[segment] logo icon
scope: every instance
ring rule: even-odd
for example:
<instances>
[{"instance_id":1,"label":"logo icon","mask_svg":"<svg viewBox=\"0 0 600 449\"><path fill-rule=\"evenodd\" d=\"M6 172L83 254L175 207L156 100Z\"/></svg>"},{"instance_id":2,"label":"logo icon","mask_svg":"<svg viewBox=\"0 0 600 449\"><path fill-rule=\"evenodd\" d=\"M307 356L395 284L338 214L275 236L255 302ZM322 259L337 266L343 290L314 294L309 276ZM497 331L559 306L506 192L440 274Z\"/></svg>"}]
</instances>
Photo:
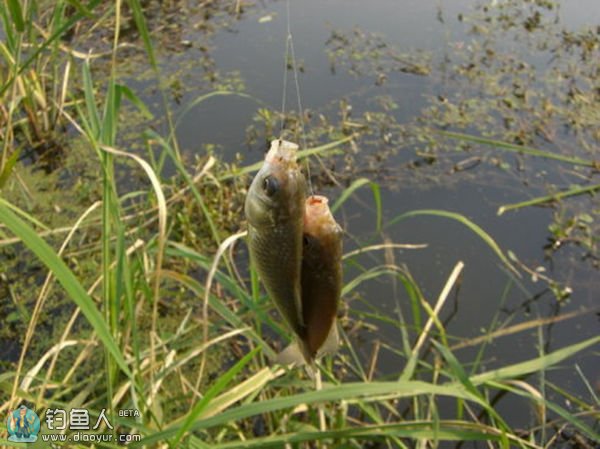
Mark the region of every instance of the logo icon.
<instances>
[{"instance_id":1,"label":"logo icon","mask_svg":"<svg viewBox=\"0 0 600 449\"><path fill-rule=\"evenodd\" d=\"M26 443L27 442L35 442L40 429L40 420L37 414L32 410L23 405L22 404L19 408L10 412L6 423L9 436L8 440L12 442Z\"/></svg>"}]
</instances>

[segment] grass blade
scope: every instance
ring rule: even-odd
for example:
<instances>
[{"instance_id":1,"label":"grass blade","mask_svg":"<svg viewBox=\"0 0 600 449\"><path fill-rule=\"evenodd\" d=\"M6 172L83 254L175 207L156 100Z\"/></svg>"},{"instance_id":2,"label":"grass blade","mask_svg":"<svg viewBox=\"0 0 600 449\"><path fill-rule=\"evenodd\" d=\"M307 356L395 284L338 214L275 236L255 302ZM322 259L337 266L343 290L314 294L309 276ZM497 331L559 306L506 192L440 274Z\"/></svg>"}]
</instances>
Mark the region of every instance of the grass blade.
<instances>
[{"instance_id":1,"label":"grass blade","mask_svg":"<svg viewBox=\"0 0 600 449\"><path fill-rule=\"evenodd\" d=\"M146 119L153 119L153 115L142 100L126 85L117 84L116 86L119 93L125 96L132 104L138 108L138 109Z\"/></svg>"},{"instance_id":2,"label":"grass blade","mask_svg":"<svg viewBox=\"0 0 600 449\"><path fill-rule=\"evenodd\" d=\"M478 235L494 252L500 259L507 268L517 276L520 277L520 274L514 266L509 261L493 238L479 226L461 214L442 210L413 210L397 216L387 223L386 223L385 227L391 226L407 218L411 218L417 216L433 216L449 218L457 221L466 226Z\"/></svg>"},{"instance_id":3,"label":"grass blade","mask_svg":"<svg viewBox=\"0 0 600 449\"><path fill-rule=\"evenodd\" d=\"M24 26L24 22L19 0L7 0L11 16L16 29L19 33L23 32L25 28Z\"/></svg>"},{"instance_id":4,"label":"grass blade","mask_svg":"<svg viewBox=\"0 0 600 449\"><path fill-rule=\"evenodd\" d=\"M529 147L517 145L497 140L470 135L462 133L445 131L432 129L431 131L437 134L453 139L472 142L494 147L501 150L520 153L559 161L575 165L579 165L591 167L595 167L597 162L585 160L580 158L561 155Z\"/></svg>"},{"instance_id":5,"label":"grass blade","mask_svg":"<svg viewBox=\"0 0 600 449\"><path fill-rule=\"evenodd\" d=\"M433 344L447 362L455 378L462 384L465 389L481 399L481 403L490 416L494 418L495 422L501 432L501 437L503 441L503 446L508 448L508 441L507 437L509 429L508 425L504 421L491 405L487 402L482 394L471 381L463 367L449 349L445 346L435 341L432 341Z\"/></svg>"},{"instance_id":6,"label":"grass blade","mask_svg":"<svg viewBox=\"0 0 600 449\"><path fill-rule=\"evenodd\" d=\"M253 97L247 94L236 92L224 90L216 90L200 96L188 103L186 105L179 114L175 122L175 129L181 121L194 107L208 99L217 96L230 96L235 95L244 98L253 99Z\"/></svg>"},{"instance_id":7,"label":"grass blade","mask_svg":"<svg viewBox=\"0 0 600 449\"><path fill-rule=\"evenodd\" d=\"M21 216L40 228L46 231L50 231L50 228L32 216L21 209L8 202L0 197L0 204L15 212L16 214Z\"/></svg>"},{"instance_id":8,"label":"grass blade","mask_svg":"<svg viewBox=\"0 0 600 449\"><path fill-rule=\"evenodd\" d=\"M451 441L499 441L500 437L493 427L461 421L441 421L437 422L423 421L410 421L400 423L369 425L322 431L299 431L299 432L240 441L222 443L212 446L213 449L238 449L269 448L273 447L281 448L288 444L335 439L356 439L356 441L386 441L386 438L393 436L403 438ZM518 441L522 444L527 442Z\"/></svg>"},{"instance_id":9,"label":"grass blade","mask_svg":"<svg viewBox=\"0 0 600 449\"><path fill-rule=\"evenodd\" d=\"M0 190L4 186L11 174L14 166L18 160L21 152L21 148L16 148L10 156L5 162L0 173Z\"/></svg>"},{"instance_id":10,"label":"grass blade","mask_svg":"<svg viewBox=\"0 0 600 449\"><path fill-rule=\"evenodd\" d=\"M158 70L157 62L147 26L139 0L129 0L128 2L131 9L136 26L141 36L144 43L145 49L149 59L154 69Z\"/></svg>"},{"instance_id":11,"label":"grass blade","mask_svg":"<svg viewBox=\"0 0 600 449\"><path fill-rule=\"evenodd\" d=\"M447 280L445 285L440 294L433 309L428 308L430 316L411 352L411 354L401 375L400 380L408 380L413 376L417 363L420 350L429 334L430 330L434 323L440 328L439 313L446 301L451 290L455 285L458 278L464 266L463 262L459 261L454 268ZM445 339L444 333L442 336Z\"/></svg>"},{"instance_id":12,"label":"grass blade","mask_svg":"<svg viewBox=\"0 0 600 449\"><path fill-rule=\"evenodd\" d=\"M376 223L376 230L380 232L382 223L382 206L380 188L378 184L373 182L366 178L359 178L343 191L331 208L333 214L356 190L365 185L369 185L372 191L376 207L377 220Z\"/></svg>"},{"instance_id":13,"label":"grass blade","mask_svg":"<svg viewBox=\"0 0 600 449\"><path fill-rule=\"evenodd\" d=\"M82 66L82 75L84 92L85 102L87 110L88 120L89 126L94 138L98 138L100 131L100 118L95 99L89 61L86 60Z\"/></svg>"},{"instance_id":14,"label":"grass blade","mask_svg":"<svg viewBox=\"0 0 600 449\"><path fill-rule=\"evenodd\" d=\"M261 347L257 347L248 353L224 374L220 377L218 381L209 388L200 401L198 401L188 415L173 442L173 446L177 447L183 436L190 428L193 423L200 415L214 397L224 390L231 381L252 359L256 355Z\"/></svg>"},{"instance_id":15,"label":"grass blade","mask_svg":"<svg viewBox=\"0 0 600 449\"><path fill-rule=\"evenodd\" d=\"M543 196L522 202L504 205L499 208L496 215L502 215L504 212L530 206L537 205L553 201L555 201L572 196L580 195L586 193L591 193L600 190L600 184L583 187L578 187L565 191L549 195Z\"/></svg>"},{"instance_id":16,"label":"grass blade","mask_svg":"<svg viewBox=\"0 0 600 449\"><path fill-rule=\"evenodd\" d=\"M498 381L515 378L533 373L545 369L550 366L556 364L593 345L600 343L600 335L584 341L561 349L534 359L512 365L477 375L471 377L471 382L476 385L491 381Z\"/></svg>"},{"instance_id":17,"label":"grass blade","mask_svg":"<svg viewBox=\"0 0 600 449\"><path fill-rule=\"evenodd\" d=\"M319 391L312 391L284 397L280 397L242 405L207 419L196 421L189 430L197 430L210 428L253 416L278 410L289 409L301 404L311 404L321 402L344 400L348 401L367 400L374 401L385 395L393 398L412 397L425 394L433 394L461 398L478 402L480 401L461 386L454 385L450 386L442 386L419 381L410 381L406 382L398 382L348 383L336 386L326 385ZM140 447L162 441L177 434L179 426L169 428L149 435L138 442L132 442L129 447Z\"/></svg>"}]
</instances>

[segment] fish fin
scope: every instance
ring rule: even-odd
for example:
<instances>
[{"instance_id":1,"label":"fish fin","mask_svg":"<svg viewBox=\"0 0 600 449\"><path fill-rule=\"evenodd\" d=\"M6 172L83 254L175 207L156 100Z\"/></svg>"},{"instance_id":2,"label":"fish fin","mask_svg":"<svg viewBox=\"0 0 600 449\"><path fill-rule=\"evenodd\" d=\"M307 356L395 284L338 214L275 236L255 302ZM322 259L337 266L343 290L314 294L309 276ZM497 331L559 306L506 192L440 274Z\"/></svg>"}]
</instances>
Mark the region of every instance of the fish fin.
<instances>
[{"instance_id":1,"label":"fish fin","mask_svg":"<svg viewBox=\"0 0 600 449\"><path fill-rule=\"evenodd\" d=\"M306 369L310 377L313 378L313 375L316 368L314 360L310 355L308 350L302 342L294 341L276 356L275 362L281 365L290 366L305 366Z\"/></svg>"},{"instance_id":2,"label":"fish fin","mask_svg":"<svg viewBox=\"0 0 600 449\"><path fill-rule=\"evenodd\" d=\"M297 319L301 326L305 326L303 315L302 295L301 294L300 288L295 288L295 298L294 298L296 309L297 315Z\"/></svg>"},{"instance_id":3,"label":"fish fin","mask_svg":"<svg viewBox=\"0 0 600 449\"><path fill-rule=\"evenodd\" d=\"M325 341L321 347L318 352L318 357L321 357L325 355L331 355L337 352L340 344L340 340L338 331L337 326L337 318L333 323L330 330L328 335Z\"/></svg>"},{"instance_id":4,"label":"fish fin","mask_svg":"<svg viewBox=\"0 0 600 449\"><path fill-rule=\"evenodd\" d=\"M316 364L312 363L310 364L306 364L304 368L305 368L305 372L306 372L310 379L314 381L316 378L316 376L318 368L317 368Z\"/></svg>"},{"instance_id":5,"label":"fish fin","mask_svg":"<svg viewBox=\"0 0 600 449\"><path fill-rule=\"evenodd\" d=\"M276 356L275 361L278 364L288 366L286 365L291 365L300 366L306 364L306 361L297 341L294 341Z\"/></svg>"}]
</instances>

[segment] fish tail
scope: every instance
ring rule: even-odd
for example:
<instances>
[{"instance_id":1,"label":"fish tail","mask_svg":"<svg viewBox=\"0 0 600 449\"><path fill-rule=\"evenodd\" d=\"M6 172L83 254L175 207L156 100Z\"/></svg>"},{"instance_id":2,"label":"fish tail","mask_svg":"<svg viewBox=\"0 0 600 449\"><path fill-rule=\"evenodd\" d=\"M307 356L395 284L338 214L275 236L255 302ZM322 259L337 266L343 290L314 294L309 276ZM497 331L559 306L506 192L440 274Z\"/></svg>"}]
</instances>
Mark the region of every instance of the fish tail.
<instances>
[{"instance_id":1,"label":"fish tail","mask_svg":"<svg viewBox=\"0 0 600 449\"><path fill-rule=\"evenodd\" d=\"M340 340L337 325L337 319L335 319L332 325L328 335L322 346L318 349L317 356L319 358L325 355L331 355L337 352L340 344Z\"/></svg>"},{"instance_id":2,"label":"fish tail","mask_svg":"<svg viewBox=\"0 0 600 449\"><path fill-rule=\"evenodd\" d=\"M287 366L304 367L306 372L310 379L314 380L318 369L316 364L314 358L310 357L306 352L300 349L301 344L294 342L289 345L281 352L276 357L276 363Z\"/></svg>"},{"instance_id":3,"label":"fish tail","mask_svg":"<svg viewBox=\"0 0 600 449\"><path fill-rule=\"evenodd\" d=\"M301 340L296 340L289 345L277 355L275 361L281 365L292 365L299 366L306 365L314 368L314 358L311 354L307 346Z\"/></svg>"},{"instance_id":4,"label":"fish tail","mask_svg":"<svg viewBox=\"0 0 600 449\"><path fill-rule=\"evenodd\" d=\"M326 355L331 355L337 352L340 344L340 339L337 327L337 320L335 320L324 343L318 351L316 355L312 354L307 344L300 340L295 340L276 356L275 361L278 364L287 366L291 365L296 366L301 366L306 365L309 374L316 369L315 358L320 358Z\"/></svg>"}]
</instances>

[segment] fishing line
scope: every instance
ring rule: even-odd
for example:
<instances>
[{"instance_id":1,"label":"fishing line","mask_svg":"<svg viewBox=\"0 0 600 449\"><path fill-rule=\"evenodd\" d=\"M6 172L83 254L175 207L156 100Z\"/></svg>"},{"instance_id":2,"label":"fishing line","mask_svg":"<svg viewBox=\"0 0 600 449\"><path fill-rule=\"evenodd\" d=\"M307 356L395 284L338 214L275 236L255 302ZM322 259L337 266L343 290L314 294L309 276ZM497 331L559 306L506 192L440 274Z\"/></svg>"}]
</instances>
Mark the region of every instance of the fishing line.
<instances>
[{"instance_id":1,"label":"fishing line","mask_svg":"<svg viewBox=\"0 0 600 449\"><path fill-rule=\"evenodd\" d=\"M291 28L290 0L286 0L287 33L284 66L284 73L281 118L280 139L282 138L284 130L287 92L288 76L288 62L291 62L294 78L299 115L302 143L302 147L306 149L307 143L304 120L304 113L301 100L300 86L292 35ZM326 431L326 423L323 405L321 403L317 408L319 419L319 427L321 431ZM307 155L306 162L306 169L310 194L314 195L313 185L311 179L309 158ZM314 378L315 382L315 390L320 391L322 387L320 368L317 366Z\"/></svg>"},{"instance_id":2,"label":"fishing line","mask_svg":"<svg viewBox=\"0 0 600 449\"><path fill-rule=\"evenodd\" d=\"M287 26L286 45L284 59L284 69L283 86L281 114L280 139L283 137L287 97L288 73L288 69L290 62L292 67L293 71L298 109L302 143L302 148L307 149L307 143L304 119L304 113L302 105L299 79L292 34L291 29L291 23L290 0L286 0L286 18ZM312 196L314 192L311 179L309 157L306 157L306 167L309 189Z\"/></svg>"},{"instance_id":3,"label":"fishing line","mask_svg":"<svg viewBox=\"0 0 600 449\"><path fill-rule=\"evenodd\" d=\"M289 43L291 38L291 34L288 27L288 33L286 39L286 45L284 57L284 63L283 74L284 72L283 81L282 103L281 110L280 138L281 141L283 135L285 120L286 104L287 94L287 83L288 73L287 66L288 68L289 48Z\"/></svg>"}]
</instances>

